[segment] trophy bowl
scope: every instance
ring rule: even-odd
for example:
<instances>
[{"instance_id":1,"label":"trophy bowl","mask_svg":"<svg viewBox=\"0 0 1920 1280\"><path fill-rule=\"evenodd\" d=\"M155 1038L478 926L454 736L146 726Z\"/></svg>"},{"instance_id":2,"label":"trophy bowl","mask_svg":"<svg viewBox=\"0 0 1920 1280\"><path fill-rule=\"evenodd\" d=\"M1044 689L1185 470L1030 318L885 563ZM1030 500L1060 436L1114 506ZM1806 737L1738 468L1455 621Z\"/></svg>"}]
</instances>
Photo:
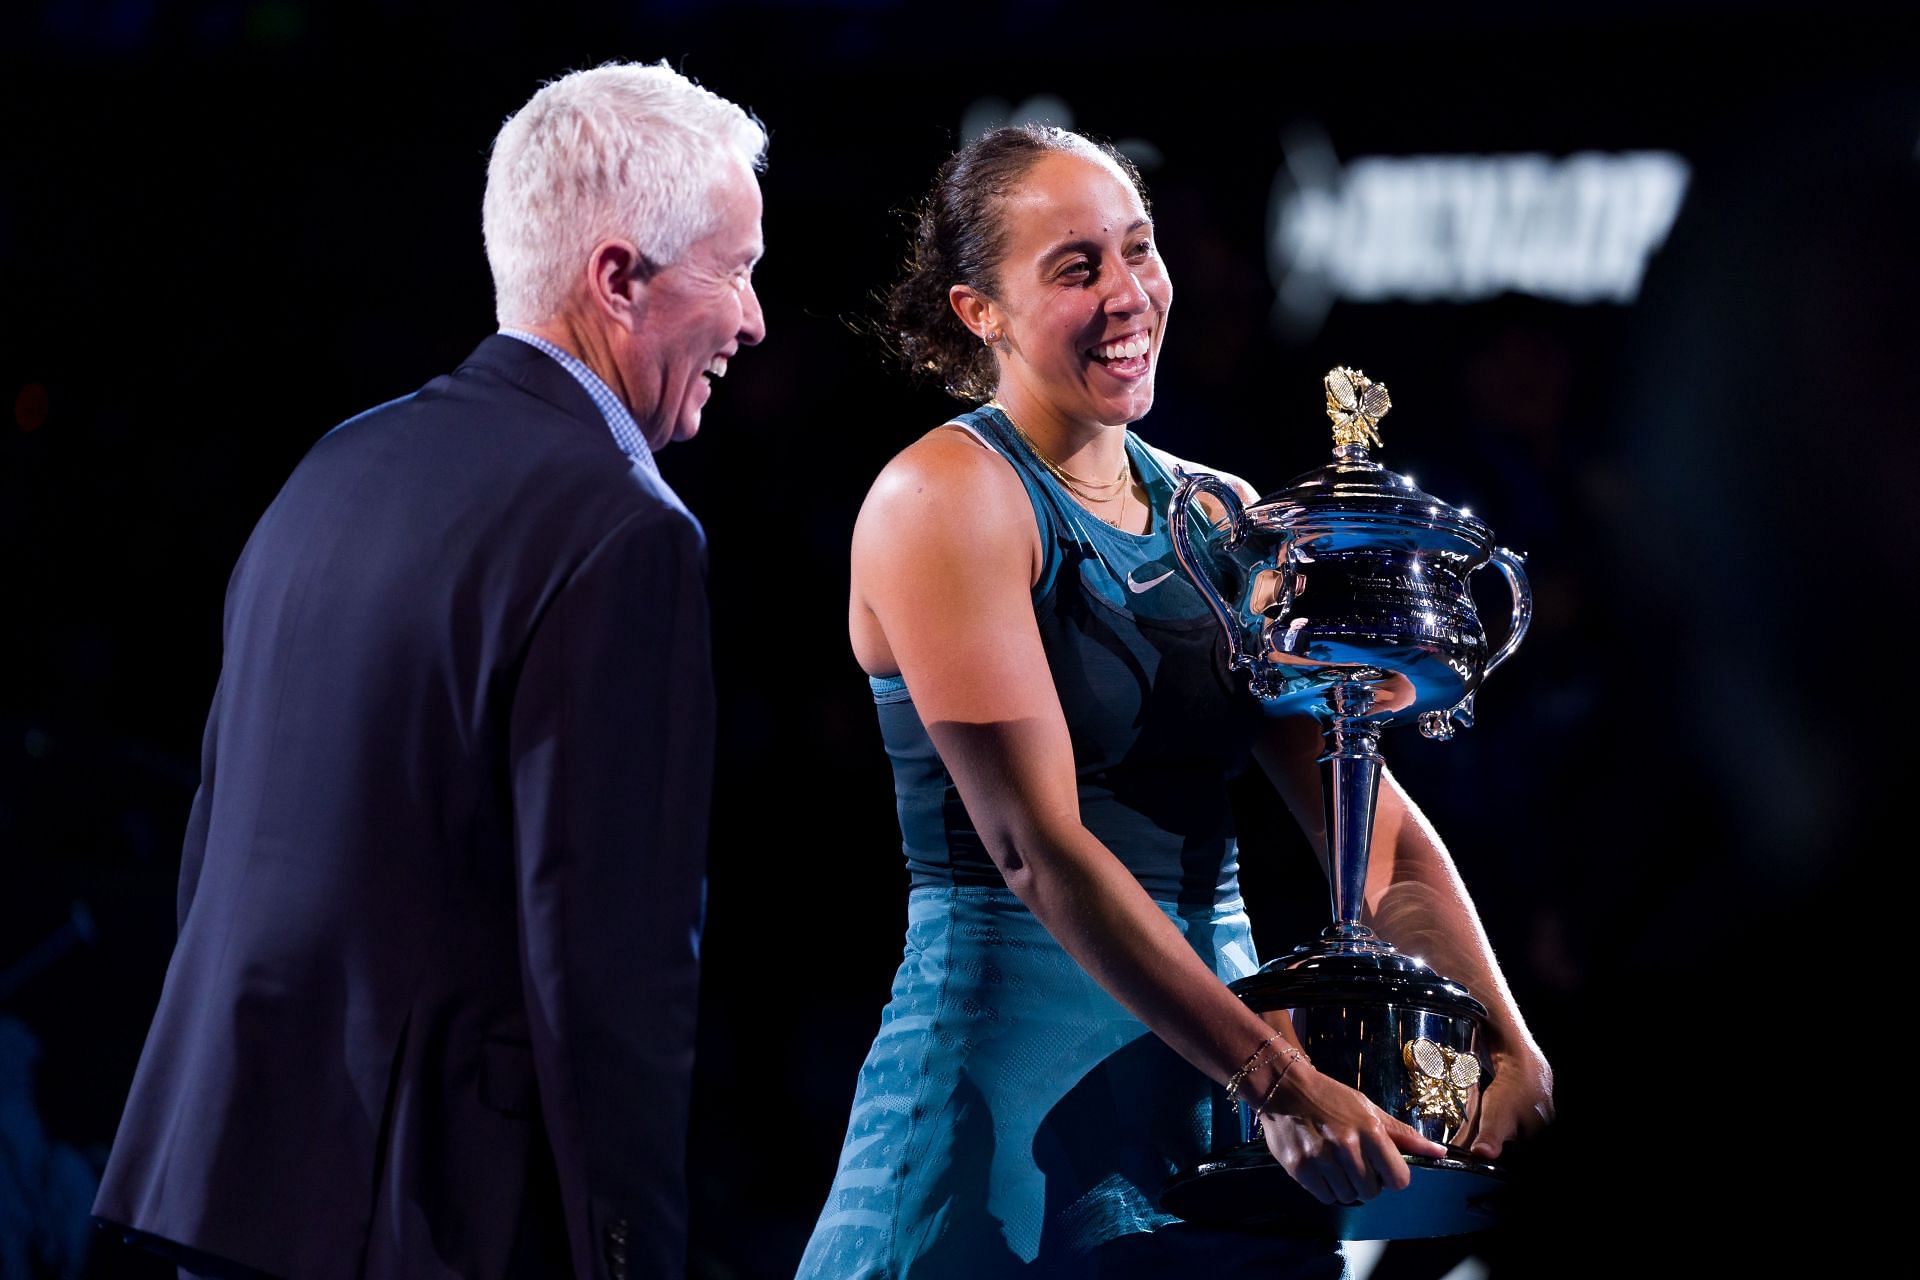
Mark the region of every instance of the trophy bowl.
<instances>
[{"instance_id":1,"label":"trophy bowl","mask_svg":"<svg viewBox=\"0 0 1920 1280\"><path fill-rule=\"evenodd\" d=\"M1257 703L1271 715L1311 715L1320 723L1326 748L1320 758L1333 920L1318 938L1230 986L1275 1028L1287 1027L1318 1070L1361 1091L1383 1110L1451 1149L1445 1161L1410 1157L1413 1186L1360 1206L1321 1206L1268 1154L1249 1104L1221 1117L1213 1157L1175 1176L1162 1198L1167 1211L1208 1224L1322 1237L1384 1239L1453 1234L1492 1224L1505 1179L1497 1166L1468 1154L1482 1088L1491 1080L1483 1049L1487 1011L1464 987L1395 948L1359 921L1382 761L1377 742L1383 727L1413 720L1428 738L1445 740L1473 722L1475 696L1486 676L1518 648L1532 616L1531 594L1520 556L1496 545L1489 527L1371 460L1379 421L1391 406L1385 387L1343 367L1325 378L1327 410L1334 423L1334 461L1248 506L1217 476L1187 473L1174 493L1169 514L1177 558L1223 626L1230 669L1244 673ZM1504 643L1492 650L1468 587L1471 574L1492 563L1511 588L1512 614Z\"/></svg>"}]
</instances>

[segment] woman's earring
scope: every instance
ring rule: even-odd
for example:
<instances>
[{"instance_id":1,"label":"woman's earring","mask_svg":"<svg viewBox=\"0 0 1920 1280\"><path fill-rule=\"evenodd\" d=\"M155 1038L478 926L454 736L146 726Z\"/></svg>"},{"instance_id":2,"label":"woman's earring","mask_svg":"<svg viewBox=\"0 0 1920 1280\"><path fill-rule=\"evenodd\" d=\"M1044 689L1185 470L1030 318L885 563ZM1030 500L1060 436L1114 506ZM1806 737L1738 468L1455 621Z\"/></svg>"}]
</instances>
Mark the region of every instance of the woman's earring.
<instances>
[{"instance_id":1,"label":"woman's earring","mask_svg":"<svg viewBox=\"0 0 1920 1280\"><path fill-rule=\"evenodd\" d=\"M1000 335L999 331L989 329L983 335L983 343L990 347L997 343L1000 339Z\"/></svg>"}]
</instances>

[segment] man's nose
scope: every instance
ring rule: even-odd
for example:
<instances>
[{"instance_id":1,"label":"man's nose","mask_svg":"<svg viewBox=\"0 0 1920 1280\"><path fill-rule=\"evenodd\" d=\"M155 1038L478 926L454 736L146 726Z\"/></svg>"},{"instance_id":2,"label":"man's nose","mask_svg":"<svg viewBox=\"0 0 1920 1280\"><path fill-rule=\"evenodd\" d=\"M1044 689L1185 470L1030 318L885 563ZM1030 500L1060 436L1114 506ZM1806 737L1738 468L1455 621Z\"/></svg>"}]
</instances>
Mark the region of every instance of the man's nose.
<instances>
[{"instance_id":1,"label":"man's nose","mask_svg":"<svg viewBox=\"0 0 1920 1280\"><path fill-rule=\"evenodd\" d=\"M764 339L766 332L764 313L756 292L750 280L744 290L741 327L738 335L743 345L756 345Z\"/></svg>"}]
</instances>

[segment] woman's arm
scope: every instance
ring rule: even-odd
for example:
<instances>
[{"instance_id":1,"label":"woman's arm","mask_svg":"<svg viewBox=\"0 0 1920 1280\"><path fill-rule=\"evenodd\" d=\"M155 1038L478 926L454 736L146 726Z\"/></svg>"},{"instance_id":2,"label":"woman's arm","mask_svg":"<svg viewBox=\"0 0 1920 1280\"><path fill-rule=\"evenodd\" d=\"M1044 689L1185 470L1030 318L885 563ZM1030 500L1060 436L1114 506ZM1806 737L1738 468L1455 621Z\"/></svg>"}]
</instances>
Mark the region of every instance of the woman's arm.
<instances>
[{"instance_id":1,"label":"woman's arm","mask_svg":"<svg viewBox=\"0 0 1920 1280\"><path fill-rule=\"evenodd\" d=\"M1362 921L1401 951L1424 958L1437 972L1462 984L1489 1009L1488 1039L1496 1078L1484 1097L1472 1151L1488 1159L1498 1155L1507 1140L1537 1131L1552 1119L1552 1073L1545 1057L1525 1024L1461 877L1434 828L1389 773L1383 770L1363 899ZM1304 717L1272 721L1255 747L1256 756L1312 842L1325 866L1327 856L1317 758L1322 749L1320 726Z\"/></svg>"},{"instance_id":2,"label":"woman's arm","mask_svg":"<svg viewBox=\"0 0 1920 1280\"><path fill-rule=\"evenodd\" d=\"M1013 891L1082 967L1177 1052L1216 1081L1227 1081L1273 1031L1222 984L1127 870L1081 823L1071 742L1029 599L1037 548L1033 515L1024 491L1003 460L953 432L938 432L903 453L881 475L861 512L853 544L854 609L870 611L989 853ZM1272 1107L1297 1116L1311 1136L1274 1151L1295 1177L1323 1199L1352 1201L1405 1185L1409 1177L1400 1150L1439 1156L1444 1150L1373 1107L1361 1095L1300 1065L1282 1078L1283 1057L1252 1072L1242 1087L1256 1100L1274 1089Z\"/></svg>"}]
</instances>

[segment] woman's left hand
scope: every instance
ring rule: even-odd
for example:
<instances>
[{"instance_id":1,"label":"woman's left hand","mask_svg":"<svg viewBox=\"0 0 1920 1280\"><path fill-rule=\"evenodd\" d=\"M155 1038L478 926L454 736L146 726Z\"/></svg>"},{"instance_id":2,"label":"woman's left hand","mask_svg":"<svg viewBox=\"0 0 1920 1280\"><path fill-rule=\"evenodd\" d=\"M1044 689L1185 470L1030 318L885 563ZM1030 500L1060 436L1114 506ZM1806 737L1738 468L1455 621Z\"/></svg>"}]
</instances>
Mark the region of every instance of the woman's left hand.
<instances>
[{"instance_id":1,"label":"woman's left hand","mask_svg":"<svg viewBox=\"0 0 1920 1280\"><path fill-rule=\"evenodd\" d=\"M1490 1160L1498 1157L1508 1142L1537 1136L1554 1118L1551 1067L1536 1047L1520 1052L1495 1051L1491 1054L1495 1079L1483 1092L1476 1134L1470 1149L1473 1155Z\"/></svg>"}]
</instances>

